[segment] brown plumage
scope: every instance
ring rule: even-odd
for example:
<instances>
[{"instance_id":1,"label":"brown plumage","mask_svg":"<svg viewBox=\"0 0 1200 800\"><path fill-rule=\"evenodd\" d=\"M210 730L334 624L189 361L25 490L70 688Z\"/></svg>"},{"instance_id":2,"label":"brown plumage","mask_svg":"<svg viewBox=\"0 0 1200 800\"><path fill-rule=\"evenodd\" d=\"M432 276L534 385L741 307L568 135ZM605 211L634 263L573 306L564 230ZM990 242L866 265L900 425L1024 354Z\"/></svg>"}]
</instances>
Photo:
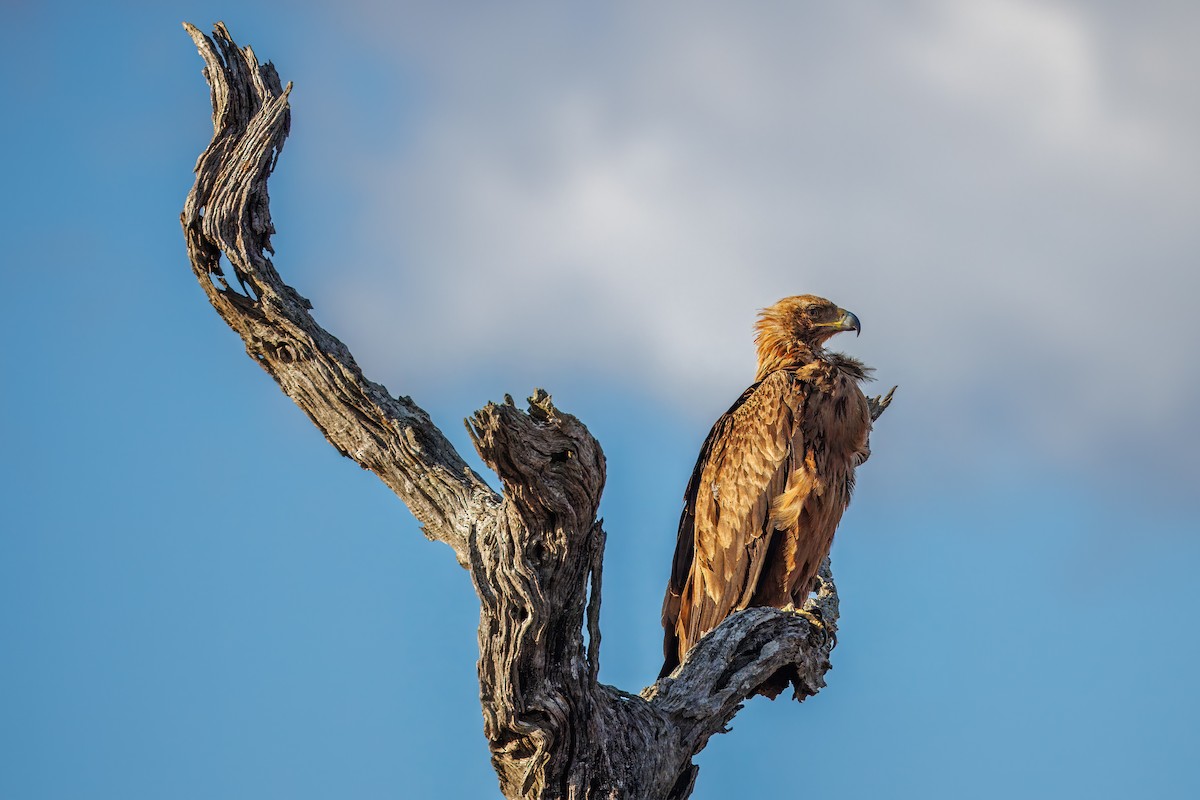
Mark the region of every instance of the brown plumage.
<instances>
[{"instance_id":1,"label":"brown plumage","mask_svg":"<svg viewBox=\"0 0 1200 800\"><path fill-rule=\"evenodd\" d=\"M752 606L802 607L813 586L821 562L829 551L835 530L850 499L855 468L869 456L868 436L873 422L891 397L871 403L858 386L870 372L857 360L823 350L824 342L841 330L861 330L858 318L820 297L805 295L785 298L761 312L757 327L758 370L754 382L716 423L704 443L686 491L673 565L663 607L665 663L661 675L669 675L699 639L733 612ZM775 697L788 683L782 673L763 692Z\"/></svg>"}]
</instances>

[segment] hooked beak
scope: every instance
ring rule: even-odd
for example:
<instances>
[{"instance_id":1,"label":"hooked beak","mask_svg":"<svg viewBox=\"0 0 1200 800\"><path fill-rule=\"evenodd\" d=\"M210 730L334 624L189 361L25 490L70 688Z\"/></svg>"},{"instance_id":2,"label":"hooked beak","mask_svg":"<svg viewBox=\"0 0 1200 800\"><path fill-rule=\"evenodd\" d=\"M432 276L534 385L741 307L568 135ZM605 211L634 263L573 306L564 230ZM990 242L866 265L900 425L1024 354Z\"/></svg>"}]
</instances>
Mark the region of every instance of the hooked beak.
<instances>
[{"instance_id":1,"label":"hooked beak","mask_svg":"<svg viewBox=\"0 0 1200 800\"><path fill-rule=\"evenodd\" d=\"M832 326L838 331L854 330L857 336L861 334L861 324L856 315L851 312L841 309L842 315Z\"/></svg>"}]
</instances>

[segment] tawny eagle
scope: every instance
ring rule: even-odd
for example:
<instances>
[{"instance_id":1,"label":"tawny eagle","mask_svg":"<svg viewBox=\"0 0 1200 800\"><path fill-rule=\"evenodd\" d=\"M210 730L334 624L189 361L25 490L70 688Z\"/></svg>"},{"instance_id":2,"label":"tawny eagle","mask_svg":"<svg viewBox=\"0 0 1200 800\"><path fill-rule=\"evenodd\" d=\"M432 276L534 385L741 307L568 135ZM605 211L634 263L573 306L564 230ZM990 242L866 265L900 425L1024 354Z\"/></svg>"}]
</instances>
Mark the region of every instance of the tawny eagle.
<instances>
[{"instance_id":1,"label":"tawny eagle","mask_svg":"<svg viewBox=\"0 0 1200 800\"><path fill-rule=\"evenodd\" d=\"M759 366L753 383L713 427L705 441L686 490L673 563L662 612L665 663L661 675L670 674L699 639L734 612L753 606L801 609L808 596L851 494L856 469L869 455L868 437L872 424L892 397L867 399L859 386L871 372L860 361L823 349L826 341L840 331L862 332L858 317L822 297L803 295L783 299L760 312L756 340ZM765 693L774 696L787 685L782 674Z\"/></svg>"}]
</instances>

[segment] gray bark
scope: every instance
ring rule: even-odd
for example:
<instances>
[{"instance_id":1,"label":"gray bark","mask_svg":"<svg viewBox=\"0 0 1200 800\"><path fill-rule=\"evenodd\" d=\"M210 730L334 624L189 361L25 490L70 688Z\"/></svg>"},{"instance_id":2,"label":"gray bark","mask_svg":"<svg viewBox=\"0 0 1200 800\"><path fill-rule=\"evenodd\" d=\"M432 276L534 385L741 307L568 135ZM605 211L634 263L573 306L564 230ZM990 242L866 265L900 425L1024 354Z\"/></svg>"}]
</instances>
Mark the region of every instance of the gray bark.
<instances>
[{"instance_id":1,"label":"gray bark","mask_svg":"<svg viewBox=\"0 0 1200 800\"><path fill-rule=\"evenodd\" d=\"M185 23L203 59L213 107L213 139L197 161L195 183L180 217L193 270L213 307L244 341L247 352L309 417L338 451L380 477L415 514L428 538L446 543L471 575L481 603L479 679L486 734L503 795L510 798L687 798L698 771L691 760L772 674L789 665L796 666L805 696L822 689L837 622L837 594L825 562L821 589L809 605L819 608L825 627L814 625L806 615L759 607L734 614L695 647L674 674L634 695L599 682L601 572L605 534L596 514L605 479L605 460L599 444L578 419L556 408L545 391L536 390L523 411L510 398L477 411L467 423L478 452L504 485L499 496L464 461L422 408L365 377L346 347L312 319L310 303L282 281L270 258L272 226L267 184L290 128L289 92L270 63L260 65L251 48L238 48L222 23L211 38ZM223 253L238 284L235 288L220 260Z\"/></svg>"}]
</instances>

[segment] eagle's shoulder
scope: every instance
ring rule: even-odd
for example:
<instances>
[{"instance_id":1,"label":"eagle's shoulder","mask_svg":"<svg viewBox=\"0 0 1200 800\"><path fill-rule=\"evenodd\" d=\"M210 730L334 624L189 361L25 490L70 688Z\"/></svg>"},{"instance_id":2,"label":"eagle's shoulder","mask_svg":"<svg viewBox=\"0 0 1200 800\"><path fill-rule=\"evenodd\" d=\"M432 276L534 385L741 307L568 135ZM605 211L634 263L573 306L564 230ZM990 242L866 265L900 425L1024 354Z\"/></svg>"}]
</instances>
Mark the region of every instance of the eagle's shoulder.
<instances>
[{"instance_id":1,"label":"eagle's shoulder","mask_svg":"<svg viewBox=\"0 0 1200 800\"><path fill-rule=\"evenodd\" d=\"M764 405L775 406L781 399L804 392L804 377L799 370L781 369L770 373L747 389L737 403L730 410L729 414L760 414Z\"/></svg>"},{"instance_id":2,"label":"eagle's shoulder","mask_svg":"<svg viewBox=\"0 0 1200 800\"><path fill-rule=\"evenodd\" d=\"M756 469L770 471L775 462L784 458L814 387L813 383L797 370L778 370L769 374L748 389L713 431L720 440L713 442L714 450L727 451L733 447L739 454L739 460L766 460ZM727 452L721 452L718 460L724 460Z\"/></svg>"}]
</instances>

